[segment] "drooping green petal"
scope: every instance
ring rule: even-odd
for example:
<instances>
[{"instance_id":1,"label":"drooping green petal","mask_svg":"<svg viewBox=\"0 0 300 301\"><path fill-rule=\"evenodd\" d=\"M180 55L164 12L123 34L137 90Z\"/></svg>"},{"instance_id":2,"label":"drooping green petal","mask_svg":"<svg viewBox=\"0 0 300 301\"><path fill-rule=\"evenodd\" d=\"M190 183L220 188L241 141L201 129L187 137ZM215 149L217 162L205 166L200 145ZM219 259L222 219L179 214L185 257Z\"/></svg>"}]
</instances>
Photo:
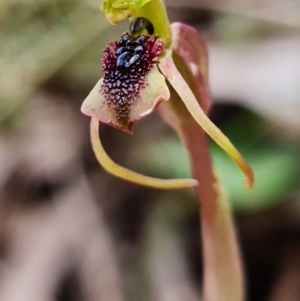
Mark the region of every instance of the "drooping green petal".
<instances>
[{"instance_id":1,"label":"drooping green petal","mask_svg":"<svg viewBox=\"0 0 300 301\"><path fill-rule=\"evenodd\" d=\"M105 151L101 143L99 135L99 122L97 118L93 117L91 119L90 131L92 146L97 159L104 169L115 176L130 182L154 188L161 189L180 189L192 187L197 186L198 182L192 179L162 179L154 178L142 175L133 171L127 169L119 165L112 161Z\"/></svg>"},{"instance_id":2,"label":"drooping green petal","mask_svg":"<svg viewBox=\"0 0 300 301\"><path fill-rule=\"evenodd\" d=\"M251 168L225 135L212 123L203 110L200 106L195 96L181 75L178 71L172 59L171 55L168 55L161 60L159 67L162 72L166 77L172 86L178 94L182 100L188 110L193 117L197 122L212 139L231 157L233 161L237 164L244 174L246 179L246 185L249 189L253 186L254 180L254 176L253 172Z\"/></svg>"},{"instance_id":3,"label":"drooping green petal","mask_svg":"<svg viewBox=\"0 0 300 301\"><path fill-rule=\"evenodd\" d=\"M132 133L132 128L136 121L137 121L151 113L160 103L166 101L171 97L163 75L158 70L155 65L146 75L144 88L140 88L139 94L136 99L131 100L129 116L127 121L118 118L118 112L114 109L112 104L107 101L101 91L101 87L103 83L103 79L100 79L83 103L81 109L82 113L95 118L102 122L127 132Z\"/></svg>"}]
</instances>

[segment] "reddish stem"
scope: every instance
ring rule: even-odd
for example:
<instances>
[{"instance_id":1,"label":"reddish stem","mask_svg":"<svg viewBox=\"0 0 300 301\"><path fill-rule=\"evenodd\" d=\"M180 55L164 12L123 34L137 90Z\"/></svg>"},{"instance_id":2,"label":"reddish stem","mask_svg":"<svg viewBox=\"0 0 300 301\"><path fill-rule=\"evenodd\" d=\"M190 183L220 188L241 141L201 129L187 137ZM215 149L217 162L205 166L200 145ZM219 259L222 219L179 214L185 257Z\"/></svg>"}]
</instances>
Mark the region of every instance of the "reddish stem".
<instances>
[{"instance_id":1,"label":"reddish stem","mask_svg":"<svg viewBox=\"0 0 300 301\"><path fill-rule=\"evenodd\" d=\"M197 190L199 198L199 205L201 224L203 252L204 272L204 278L203 291L205 301L242 301L244 298L244 283L241 260L238 248L234 225L228 203L222 192L215 176L207 138L205 133L193 119L183 119L181 123L180 127L183 138L190 155L194 177L198 180L199 184Z\"/></svg>"}]
</instances>

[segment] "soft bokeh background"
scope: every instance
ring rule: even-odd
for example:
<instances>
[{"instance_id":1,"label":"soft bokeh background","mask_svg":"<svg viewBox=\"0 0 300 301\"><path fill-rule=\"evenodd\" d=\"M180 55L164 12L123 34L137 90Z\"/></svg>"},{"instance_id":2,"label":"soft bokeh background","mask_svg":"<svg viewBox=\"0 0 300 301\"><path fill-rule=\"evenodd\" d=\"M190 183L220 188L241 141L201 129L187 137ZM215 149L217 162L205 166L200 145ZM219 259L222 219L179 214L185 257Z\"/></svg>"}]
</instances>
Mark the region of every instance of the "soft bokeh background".
<instances>
[{"instance_id":1,"label":"soft bokeh background","mask_svg":"<svg viewBox=\"0 0 300 301\"><path fill-rule=\"evenodd\" d=\"M144 188L121 181L107 174L96 162L90 147L87 118L80 113L81 103L101 75L102 50L109 41L117 39L129 24L111 27L100 12L98 0L0 0L0 281L0 301L117 301L121 300L158 301L200 300L202 265L197 201L192 191L164 192ZM257 178L255 190L249 192L244 189L241 174L227 156L215 145L211 145L214 160L228 192L234 212L246 270L248 301L276 301L299 300L300 292L300 37L300 1L268 0L169 0L167 2L171 20L189 23L199 29L207 39L209 48L211 89L215 103L211 117L233 141L253 167ZM191 176L187 155L178 138L155 113L136 125L134 137L104 126L102 133L104 144L109 154L121 164L149 175L174 178Z\"/></svg>"}]
</instances>

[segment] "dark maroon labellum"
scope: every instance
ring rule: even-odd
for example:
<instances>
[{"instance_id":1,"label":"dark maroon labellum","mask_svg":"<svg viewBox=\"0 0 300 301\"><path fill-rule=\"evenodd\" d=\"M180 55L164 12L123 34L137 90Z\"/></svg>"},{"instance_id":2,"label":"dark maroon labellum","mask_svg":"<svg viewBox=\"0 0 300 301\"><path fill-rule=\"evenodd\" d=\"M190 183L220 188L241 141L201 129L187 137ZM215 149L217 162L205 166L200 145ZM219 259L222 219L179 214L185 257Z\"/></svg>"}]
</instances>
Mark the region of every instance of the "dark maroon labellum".
<instances>
[{"instance_id":1,"label":"dark maroon labellum","mask_svg":"<svg viewBox=\"0 0 300 301\"><path fill-rule=\"evenodd\" d=\"M122 35L120 40L110 44L104 51L104 57L102 61L104 76L103 83L101 90L107 102L116 112L116 116L119 121L125 124L129 122L130 106L138 99L140 89L145 87L145 80L146 74L155 64L159 63L158 58L163 51L163 42L156 36L152 39L150 35L133 38L127 33Z\"/></svg>"}]
</instances>

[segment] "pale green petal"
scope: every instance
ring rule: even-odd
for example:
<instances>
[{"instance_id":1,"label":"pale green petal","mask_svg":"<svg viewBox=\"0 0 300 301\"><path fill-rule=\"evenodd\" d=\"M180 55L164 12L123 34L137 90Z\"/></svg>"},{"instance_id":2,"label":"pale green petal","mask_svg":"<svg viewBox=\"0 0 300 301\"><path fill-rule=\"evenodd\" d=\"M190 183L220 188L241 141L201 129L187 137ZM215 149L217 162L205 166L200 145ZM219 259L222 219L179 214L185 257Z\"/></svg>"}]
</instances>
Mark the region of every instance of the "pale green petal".
<instances>
[{"instance_id":1,"label":"pale green petal","mask_svg":"<svg viewBox=\"0 0 300 301\"><path fill-rule=\"evenodd\" d=\"M99 121L95 117L91 117L91 123L90 130L92 146L97 159L104 169L115 176L130 182L158 189L180 189L192 187L197 186L198 182L192 179L162 179L154 178L142 175L133 171L127 169L119 165L112 161L105 151L101 143L99 135Z\"/></svg>"}]
</instances>

